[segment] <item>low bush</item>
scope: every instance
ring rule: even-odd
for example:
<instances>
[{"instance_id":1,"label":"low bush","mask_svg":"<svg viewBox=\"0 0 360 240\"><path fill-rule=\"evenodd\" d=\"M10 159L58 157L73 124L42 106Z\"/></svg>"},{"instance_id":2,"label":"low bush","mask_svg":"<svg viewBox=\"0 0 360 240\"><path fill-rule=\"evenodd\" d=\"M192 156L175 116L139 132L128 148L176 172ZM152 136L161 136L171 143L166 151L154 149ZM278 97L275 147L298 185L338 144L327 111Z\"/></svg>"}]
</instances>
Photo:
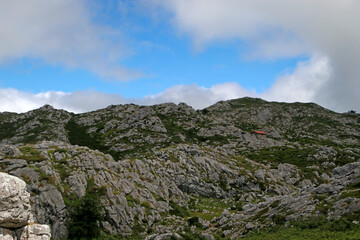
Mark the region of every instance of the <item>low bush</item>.
<instances>
[{"instance_id":1,"label":"low bush","mask_svg":"<svg viewBox=\"0 0 360 240\"><path fill-rule=\"evenodd\" d=\"M103 211L100 200L100 197L103 193L104 189L96 187L93 180L89 178L87 186L86 192L84 196L74 201L73 202L70 208L68 218L68 225L69 239L79 240L82 239L92 239L100 237L102 230L101 223L104 219Z\"/></svg>"}]
</instances>

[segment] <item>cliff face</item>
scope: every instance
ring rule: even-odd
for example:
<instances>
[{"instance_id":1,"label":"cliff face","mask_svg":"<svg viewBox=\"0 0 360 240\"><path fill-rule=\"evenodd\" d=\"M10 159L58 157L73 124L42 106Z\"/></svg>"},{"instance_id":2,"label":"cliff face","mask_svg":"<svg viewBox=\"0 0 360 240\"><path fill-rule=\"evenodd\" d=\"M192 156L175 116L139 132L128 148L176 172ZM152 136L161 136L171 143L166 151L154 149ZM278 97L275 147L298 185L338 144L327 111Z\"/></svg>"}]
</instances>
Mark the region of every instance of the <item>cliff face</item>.
<instances>
[{"instance_id":1,"label":"cliff face","mask_svg":"<svg viewBox=\"0 0 360 240\"><path fill-rule=\"evenodd\" d=\"M128 235L138 232L150 239L180 234L188 230L208 238L212 236L227 236L235 239L255 229L278 224L288 224L295 221L322 215L330 220L351 215L357 220L360 212L359 178L360 172L360 117L356 114L337 114L314 104L299 104L271 103L258 99L245 98L218 103L199 112L184 104L164 104L152 106L121 105L83 114L73 114L47 106L24 114L0 113L0 170L19 177L26 181L30 196L31 209L37 222L51 225L53 238L59 239L67 236L66 217L71 201L85 194L87 179L92 178L97 186L106 188L101 200L106 218L102 224L108 233ZM264 131L267 135L255 134L252 130Z\"/></svg>"},{"instance_id":2,"label":"cliff face","mask_svg":"<svg viewBox=\"0 0 360 240\"><path fill-rule=\"evenodd\" d=\"M26 183L22 180L16 177L0 172L0 239L13 240L50 240L51 235L49 226L45 225L35 224L33 220L33 216L31 212L30 203L30 194L26 190Z\"/></svg>"}]
</instances>

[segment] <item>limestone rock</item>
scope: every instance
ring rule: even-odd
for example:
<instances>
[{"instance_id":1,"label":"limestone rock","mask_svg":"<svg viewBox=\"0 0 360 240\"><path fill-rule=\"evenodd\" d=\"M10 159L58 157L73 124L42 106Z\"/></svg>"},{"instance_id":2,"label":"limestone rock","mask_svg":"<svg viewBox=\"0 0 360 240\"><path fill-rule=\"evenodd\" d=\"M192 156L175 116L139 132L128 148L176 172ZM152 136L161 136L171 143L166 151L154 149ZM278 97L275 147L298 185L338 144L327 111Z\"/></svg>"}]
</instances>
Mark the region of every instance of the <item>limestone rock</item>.
<instances>
[{"instance_id":1,"label":"limestone rock","mask_svg":"<svg viewBox=\"0 0 360 240\"><path fill-rule=\"evenodd\" d=\"M49 225L34 224L29 202L30 200L30 194L26 190L26 185L24 181L18 178L5 173L0 173L0 240L50 240L51 236L51 231Z\"/></svg>"},{"instance_id":2,"label":"limestone rock","mask_svg":"<svg viewBox=\"0 0 360 240\"><path fill-rule=\"evenodd\" d=\"M3 228L0 227L0 239L3 240L16 240L17 238L16 233L13 231L9 229Z\"/></svg>"},{"instance_id":3,"label":"limestone rock","mask_svg":"<svg viewBox=\"0 0 360 240\"><path fill-rule=\"evenodd\" d=\"M30 206L30 194L26 190L26 183L22 180L16 177L0 172L0 227L9 228L18 228L23 226L32 221L31 209Z\"/></svg>"},{"instance_id":4,"label":"limestone rock","mask_svg":"<svg viewBox=\"0 0 360 240\"><path fill-rule=\"evenodd\" d=\"M33 224L31 225L25 226L23 229L19 240L50 240L51 236L50 232L50 227L47 225Z\"/></svg>"}]
</instances>

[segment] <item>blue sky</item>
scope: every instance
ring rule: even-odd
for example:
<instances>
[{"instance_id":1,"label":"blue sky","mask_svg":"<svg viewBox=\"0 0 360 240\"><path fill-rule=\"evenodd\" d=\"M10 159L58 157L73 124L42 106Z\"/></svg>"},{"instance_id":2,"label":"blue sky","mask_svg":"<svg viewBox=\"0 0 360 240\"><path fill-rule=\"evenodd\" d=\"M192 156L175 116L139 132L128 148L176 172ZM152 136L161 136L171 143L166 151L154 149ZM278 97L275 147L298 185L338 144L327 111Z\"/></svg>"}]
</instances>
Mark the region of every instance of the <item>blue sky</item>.
<instances>
[{"instance_id":1,"label":"blue sky","mask_svg":"<svg viewBox=\"0 0 360 240\"><path fill-rule=\"evenodd\" d=\"M359 19L359 5L356 1L346 0L342 2L320 0L314 3L295 0L290 6L286 0L271 0L271 5L265 6L263 1L235 0L222 1L218 0L131 0L82 1L58 0L17 0L9 2L0 1L0 29L6 37L0 41L0 99L3 103L0 110L21 112L36 108L46 103L75 112L89 111L112 104L136 103L141 104L152 104L164 102L185 102L195 108L202 108L221 100L247 96L260 97L269 100L292 102L297 101L308 102L313 101L337 111L344 111L348 109L359 109L357 92L359 85L357 63L360 59L357 55L358 50L348 51L350 47L355 50L360 33L353 21ZM334 38L334 31L349 39ZM324 23L334 23L333 27L327 28ZM345 65L343 58L352 63ZM279 13L279 8L288 11ZM323 9L326 2L329 9ZM334 11L339 17L334 17Z\"/></svg>"}]
</instances>

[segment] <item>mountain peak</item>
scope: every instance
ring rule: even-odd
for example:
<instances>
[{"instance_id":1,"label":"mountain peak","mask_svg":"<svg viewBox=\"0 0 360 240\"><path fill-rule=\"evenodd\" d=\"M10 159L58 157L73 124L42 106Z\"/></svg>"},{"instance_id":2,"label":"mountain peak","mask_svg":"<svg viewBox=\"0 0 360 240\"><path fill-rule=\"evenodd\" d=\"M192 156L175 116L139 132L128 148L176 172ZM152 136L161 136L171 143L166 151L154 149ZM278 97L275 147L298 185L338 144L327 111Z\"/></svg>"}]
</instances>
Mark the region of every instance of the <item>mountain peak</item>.
<instances>
[{"instance_id":1,"label":"mountain peak","mask_svg":"<svg viewBox=\"0 0 360 240\"><path fill-rule=\"evenodd\" d=\"M54 107L48 104L45 104L45 105L39 108L38 110L48 111L49 110L54 110Z\"/></svg>"}]
</instances>

